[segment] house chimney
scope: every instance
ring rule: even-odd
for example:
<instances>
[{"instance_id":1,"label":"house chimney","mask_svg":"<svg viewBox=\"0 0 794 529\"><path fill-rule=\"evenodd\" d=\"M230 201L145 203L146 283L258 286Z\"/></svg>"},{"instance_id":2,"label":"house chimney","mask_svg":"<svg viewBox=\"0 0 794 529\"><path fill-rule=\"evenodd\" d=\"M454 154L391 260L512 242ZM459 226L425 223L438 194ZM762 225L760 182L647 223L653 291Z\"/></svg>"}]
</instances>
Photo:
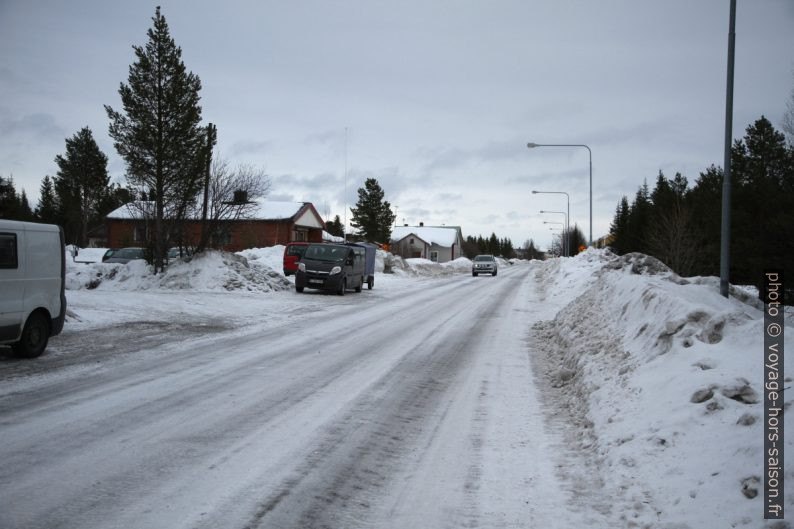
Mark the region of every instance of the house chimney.
<instances>
[{"instance_id":1,"label":"house chimney","mask_svg":"<svg viewBox=\"0 0 794 529\"><path fill-rule=\"evenodd\" d=\"M424 225L423 221L422 223L421 221L419 224L420 227L423 227Z\"/></svg>"}]
</instances>

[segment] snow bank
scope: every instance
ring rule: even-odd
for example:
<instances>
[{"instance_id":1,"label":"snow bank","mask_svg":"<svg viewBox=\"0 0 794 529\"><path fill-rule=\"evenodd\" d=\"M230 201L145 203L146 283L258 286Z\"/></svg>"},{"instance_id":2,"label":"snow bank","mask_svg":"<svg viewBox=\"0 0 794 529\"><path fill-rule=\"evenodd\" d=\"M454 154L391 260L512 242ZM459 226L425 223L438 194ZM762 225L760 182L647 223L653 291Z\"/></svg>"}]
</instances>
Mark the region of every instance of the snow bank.
<instances>
[{"instance_id":1,"label":"snow bank","mask_svg":"<svg viewBox=\"0 0 794 529\"><path fill-rule=\"evenodd\" d=\"M606 484L606 492L628 526L649 527L662 520L672 528L762 526L762 486L763 436L761 420L763 409L763 314L752 296L724 300L712 278L681 279L655 258L633 253L619 258L606 251L590 250L574 258L550 260L539 265L538 276L547 300L564 306L554 320L535 326L538 371L545 377L550 401L569 416L570 440L586 453ZM794 432L788 432L787 450L794 450ZM789 511L794 507L794 496L790 492L786 500ZM794 472L789 465L785 476L793 482ZM790 352L792 345L787 339L785 346Z\"/></svg>"},{"instance_id":2,"label":"snow bank","mask_svg":"<svg viewBox=\"0 0 794 529\"><path fill-rule=\"evenodd\" d=\"M465 257L460 257L452 261L441 263L437 263L427 259L419 258L412 258L404 259L386 252L378 252L378 259L382 259L383 263L383 272L394 274L399 276L420 277L432 277L449 276L454 274L467 273L471 273L471 260ZM380 265L376 259L376 273Z\"/></svg>"},{"instance_id":3,"label":"snow bank","mask_svg":"<svg viewBox=\"0 0 794 529\"><path fill-rule=\"evenodd\" d=\"M285 290L291 287L291 283L280 273L264 262L249 260L240 255L214 251L209 251L193 257L190 261L176 261L171 263L164 274L153 275L150 266L143 260L132 261L126 264L78 264L72 263L67 265L66 288L70 290L88 289L130 291L154 290L233 291L267 292Z\"/></svg>"},{"instance_id":4,"label":"snow bank","mask_svg":"<svg viewBox=\"0 0 794 529\"><path fill-rule=\"evenodd\" d=\"M283 262L285 247L284 245L276 245L269 247L248 249L235 253L247 259L249 263L257 262L256 263L265 265L272 269L283 273Z\"/></svg>"},{"instance_id":5,"label":"snow bank","mask_svg":"<svg viewBox=\"0 0 794 529\"><path fill-rule=\"evenodd\" d=\"M80 249L77 249L77 254L74 256L73 261L79 263L102 263L102 258L108 249L109 248L84 248ZM72 260L71 254L67 251L67 260Z\"/></svg>"}]
</instances>

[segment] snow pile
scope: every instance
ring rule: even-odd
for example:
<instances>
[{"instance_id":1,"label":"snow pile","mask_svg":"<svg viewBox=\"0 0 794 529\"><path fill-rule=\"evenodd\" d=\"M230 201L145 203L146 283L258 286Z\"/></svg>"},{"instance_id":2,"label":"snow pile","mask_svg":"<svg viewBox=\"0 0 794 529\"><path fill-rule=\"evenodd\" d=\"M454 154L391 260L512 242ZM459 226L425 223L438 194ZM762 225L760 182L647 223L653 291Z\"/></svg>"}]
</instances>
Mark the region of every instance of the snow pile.
<instances>
[{"instance_id":1,"label":"snow pile","mask_svg":"<svg viewBox=\"0 0 794 529\"><path fill-rule=\"evenodd\" d=\"M381 257L383 261L383 269L384 273L390 273L399 276L422 277L432 277L449 276L454 274L467 273L471 273L471 260L465 257L460 257L452 261L441 263L434 262L430 260L422 258L411 258L405 259L385 252L379 253L376 259L376 272L378 271L379 265L378 261Z\"/></svg>"},{"instance_id":2,"label":"snow pile","mask_svg":"<svg viewBox=\"0 0 794 529\"><path fill-rule=\"evenodd\" d=\"M137 260L124 264L72 264L67 267L66 288L70 290L89 289L124 291L164 290L219 291L238 291L269 292L289 289L292 285L283 275L264 263L256 260L249 261L240 255L214 251L209 251L198 255L187 261L176 261L171 263L164 274L153 275L150 267L144 260Z\"/></svg>"},{"instance_id":3,"label":"snow pile","mask_svg":"<svg viewBox=\"0 0 794 529\"><path fill-rule=\"evenodd\" d=\"M103 255L107 252L108 248L87 248L77 249L75 246L77 253L74 257L73 261L79 263L101 263ZM72 258L69 252L67 250L67 260L71 260Z\"/></svg>"},{"instance_id":4,"label":"snow pile","mask_svg":"<svg viewBox=\"0 0 794 529\"><path fill-rule=\"evenodd\" d=\"M555 319L535 326L536 370L545 379L546 395L557 411L563 410L570 441L581 449L604 481L605 489L627 526L650 527L664 520L664 527L686 528L739 526L753 523L761 527L763 439L762 423L763 403L763 313L751 297L723 299L712 281L702 278L682 279L653 257L636 254L617 257L607 251L589 250L574 258L548 261L539 266L538 276L548 302L564 306ZM790 453L794 447L794 433L785 440ZM789 509L794 508L794 496L789 492L786 502ZM794 481L794 472L787 470L786 477Z\"/></svg>"},{"instance_id":5,"label":"snow pile","mask_svg":"<svg viewBox=\"0 0 794 529\"><path fill-rule=\"evenodd\" d=\"M251 263L263 264L276 271L283 272L283 264L285 245L276 245L271 247L255 248L249 249L238 252L235 254L245 258Z\"/></svg>"}]
</instances>

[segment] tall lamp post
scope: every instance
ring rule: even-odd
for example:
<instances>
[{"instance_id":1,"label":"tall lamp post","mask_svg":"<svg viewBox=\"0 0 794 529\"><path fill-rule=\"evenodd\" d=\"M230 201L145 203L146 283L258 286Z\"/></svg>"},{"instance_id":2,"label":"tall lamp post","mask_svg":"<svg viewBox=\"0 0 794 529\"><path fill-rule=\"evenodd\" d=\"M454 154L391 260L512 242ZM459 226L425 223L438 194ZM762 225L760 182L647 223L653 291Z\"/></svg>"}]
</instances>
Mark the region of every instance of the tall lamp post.
<instances>
[{"instance_id":1,"label":"tall lamp post","mask_svg":"<svg viewBox=\"0 0 794 529\"><path fill-rule=\"evenodd\" d=\"M564 251L566 257L570 256L569 245L570 232L569 225L568 217L565 212L557 211L551 211L541 210L540 213L543 214L562 214L565 219L565 225L564 231L565 231L563 252Z\"/></svg>"},{"instance_id":2,"label":"tall lamp post","mask_svg":"<svg viewBox=\"0 0 794 529\"><path fill-rule=\"evenodd\" d=\"M561 222L543 221L544 224L557 225L561 226L561 228L551 227L549 229L554 231L561 230L561 253L565 251L563 250L564 244L565 224Z\"/></svg>"},{"instance_id":3,"label":"tall lamp post","mask_svg":"<svg viewBox=\"0 0 794 529\"><path fill-rule=\"evenodd\" d=\"M726 91L726 103L724 159L724 169L722 197L721 242L720 267L720 294L727 298L729 294L730 256L730 220L731 192L731 154L732 132L733 102L734 68L736 0L731 0L730 7L727 74Z\"/></svg>"},{"instance_id":4,"label":"tall lamp post","mask_svg":"<svg viewBox=\"0 0 794 529\"><path fill-rule=\"evenodd\" d=\"M589 154L589 214L589 221L590 225L589 230L589 246L592 246L593 237L592 236L592 152L588 145L582 144L539 144L531 142L526 145L530 149L541 147L583 147L587 149Z\"/></svg>"}]
</instances>

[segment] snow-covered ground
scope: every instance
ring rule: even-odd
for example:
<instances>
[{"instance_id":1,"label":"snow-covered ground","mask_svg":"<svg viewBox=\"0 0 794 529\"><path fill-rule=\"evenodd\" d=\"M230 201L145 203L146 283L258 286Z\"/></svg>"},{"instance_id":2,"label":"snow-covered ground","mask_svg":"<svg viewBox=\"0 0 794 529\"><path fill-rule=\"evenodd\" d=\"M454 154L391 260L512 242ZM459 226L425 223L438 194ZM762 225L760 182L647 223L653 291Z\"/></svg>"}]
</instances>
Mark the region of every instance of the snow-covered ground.
<instances>
[{"instance_id":1,"label":"snow-covered ground","mask_svg":"<svg viewBox=\"0 0 794 529\"><path fill-rule=\"evenodd\" d=\"M653 258L590 250L574 258L500 264L498 277L471 277L469 259L440 264L377 252L375 289L342 297L321 293L297 294L281 272L282 246L227 254L214 252L170 265L166 273L153 277L142 261L123 265L68 263L68 324L41 358L25 363L0 355L0 461L0 527L534 527L773 528L761 519L762 312L751 292L734 289L730 301L718 296L714 278L678 278ZM788 513L794 512L794 493L785 498ZM787 426L787 448L791 448L794 432ZM794 478L789 462L785 477Z\"/></svg>"},{"instance_id":2,"label":"snow-covered ground","mask_svg":"<svg viewBox=\"0 0 794 529\"><path fill-rule=\"evenodd\" d=\"M757 291L746 296L734 289L730 300L720 297L714 278L681 279L656 260L636 253L618 258L606 252L591 250L574 258L544 262L536 271L546 301L561 308L553 320L536 324L534 338L536 375L542 376L547 408L563 422L570 441L590 457L584 473L597 473L624 523L644 527L761 527L763 442L762 418L763 406L763 307L756 298ZM794 448L794 430L788 421L786 447L789 452ZM794 464L786 464L786 479L794 482ZM789 511L794 510L794 494L788 492L785 502ZM793 328L789 327L785 347L791 352ZM794 398L786 398L786 410Z\"/></svg>"}]
</instances>

